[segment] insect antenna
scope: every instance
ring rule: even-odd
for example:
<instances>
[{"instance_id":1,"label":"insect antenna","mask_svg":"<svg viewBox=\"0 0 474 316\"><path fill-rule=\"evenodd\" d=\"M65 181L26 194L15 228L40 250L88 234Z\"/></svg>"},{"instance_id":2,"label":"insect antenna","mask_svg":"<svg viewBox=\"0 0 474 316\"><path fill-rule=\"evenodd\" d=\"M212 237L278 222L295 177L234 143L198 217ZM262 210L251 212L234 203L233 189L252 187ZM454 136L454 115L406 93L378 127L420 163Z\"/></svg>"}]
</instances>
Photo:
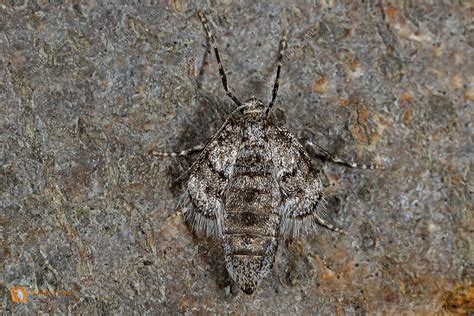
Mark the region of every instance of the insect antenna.
<instances>
[{"instance_id":1,"label":"insect antenna","mask_svg":"<svg viewBox=\"0 0 474 316\"><path fill-rule=\"evenodd\" d=\"M222 64L220 58L218 50L215 39L213 35L210 30L207 18L203 11L198 11L198 15L200 19L205 31L209 41L213 46L214 51L218 65L219 69L219 73L222 81L222 83L226 92L227 96L229 96L237 106L241 106L242 104L234 94L231 90L227 83L227 78Z\"/></svg>"},{"instance_id":2,"label":"insect antenna","mask_svg":"<svg viewBox=\"0 0 474 316\"><path fill-rule=\"evenodd\" d=\"M271 101L267 107L265 112L267 116L276 99L277 93L279 88L279 84L280 72L282 64L284 53L286 49L287 45L286 32L283 32L282 37L279 44L279 53L277 63L277 68L272 95L272 97Z\"/></svg>"}]
</instances>

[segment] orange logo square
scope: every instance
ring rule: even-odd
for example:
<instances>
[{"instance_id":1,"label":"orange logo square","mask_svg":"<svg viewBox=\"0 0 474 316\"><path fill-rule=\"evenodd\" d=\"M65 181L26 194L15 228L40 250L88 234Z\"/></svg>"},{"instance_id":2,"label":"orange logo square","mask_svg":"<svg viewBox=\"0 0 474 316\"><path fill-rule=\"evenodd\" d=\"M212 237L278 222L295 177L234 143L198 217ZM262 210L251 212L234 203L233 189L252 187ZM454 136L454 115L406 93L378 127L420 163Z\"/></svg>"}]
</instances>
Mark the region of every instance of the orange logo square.
<instances>
[{"instance_id":1,"label":"orange logo square","mask_svg":"<svg viewBox=\"0 0 474 316\"><path fill-rule=\"evenodd\" d=\"M23 303L28 302L28 291L26 287L14 287L12 288L11 289L11 293L12 301L16 303Z\"/></svg>"}]
</instances>

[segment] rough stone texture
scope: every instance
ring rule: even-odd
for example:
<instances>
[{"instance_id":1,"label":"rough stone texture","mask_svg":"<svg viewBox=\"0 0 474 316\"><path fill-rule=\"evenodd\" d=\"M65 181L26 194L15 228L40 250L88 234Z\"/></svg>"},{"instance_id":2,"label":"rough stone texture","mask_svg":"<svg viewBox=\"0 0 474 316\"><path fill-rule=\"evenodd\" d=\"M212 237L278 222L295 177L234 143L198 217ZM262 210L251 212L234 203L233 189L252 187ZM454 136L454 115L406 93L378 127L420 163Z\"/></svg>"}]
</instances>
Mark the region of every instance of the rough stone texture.
<instances>
[{"instance_id":1,"label":"rough stone texture","mask_svg":"<svg viewBox=\"0 0 474 316\"><path fill-rule=\"evenodd\" d=\"M345 4L329 0L282 3L213 1L189 2L131 1L127 2L69 1L0 1L1 211L0 308L8 314L56 313L112 314L139 313L252 313L371 314L381 311L388 313L473 313L474 295L472 169L473 133L474 7L471 1L403 2L352 1ZM178 178L194 158L162 160L149 154L153 150L178 150L201 143L218 129L232 105L223 92L213 56L204 62L206 38L194 10L203 8L212 22L229 80L237 95L244 99L253 95L267 101L270 97L279 35L285 27L289 32L289 48L282 73L281 90L274 116L298 136L309 138L343 157L384 163L386 171L353 170L315 160L322 171L334 220L349 233L346 237L323 229L280 248L273 273L266 278L253 296L247 296L231 287L218 246L193 236L176 213L182 182ZM27 302L12 302L21 291L28 294Z\"/></svg>"}]
</instances>

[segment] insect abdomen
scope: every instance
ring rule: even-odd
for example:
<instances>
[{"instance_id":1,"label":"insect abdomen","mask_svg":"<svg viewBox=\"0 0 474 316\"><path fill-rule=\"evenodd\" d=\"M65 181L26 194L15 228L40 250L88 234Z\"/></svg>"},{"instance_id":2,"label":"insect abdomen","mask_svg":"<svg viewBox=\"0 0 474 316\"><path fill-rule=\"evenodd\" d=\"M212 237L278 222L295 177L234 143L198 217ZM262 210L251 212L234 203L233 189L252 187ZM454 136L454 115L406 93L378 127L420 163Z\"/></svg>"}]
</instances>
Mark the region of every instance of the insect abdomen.
<instances>
[{"instance_id":1,"label":"insect abdomen","mask_svg":"<svg viewBox=\"0 0 474 316\"><path fill-rule=\"evenodd\" d=\"M271 162L263 147L252 142L244 145L236 160L232 177L227 188L224 221L224 238L223 245L227 270L234 281L248 294L252 293L258 284L272 268L274 257L278 244L278 237L280 218L276 205L279 194L277 187L273 182Z\"/></svg>"}]
</instances>

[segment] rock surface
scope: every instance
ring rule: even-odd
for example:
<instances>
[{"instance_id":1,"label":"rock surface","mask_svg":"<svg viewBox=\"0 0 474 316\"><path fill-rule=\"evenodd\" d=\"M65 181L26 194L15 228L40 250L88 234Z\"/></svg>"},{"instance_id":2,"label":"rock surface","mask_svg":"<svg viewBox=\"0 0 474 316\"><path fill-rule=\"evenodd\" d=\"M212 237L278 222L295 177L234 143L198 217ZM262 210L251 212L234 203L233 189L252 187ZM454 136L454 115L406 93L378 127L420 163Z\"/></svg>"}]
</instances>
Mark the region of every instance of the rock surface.
<instances>
[{"instance_id":1,"label":"rock surface","mask_svg":"<svg viewBox=\"0 0 474 316\"><path fill-rule=\"evenodd\" d=\"M0 309L7 314L64 313L103 314L157 313L316 314L371 314L383 311L390 314L462 313L474 312L472 187L474 35L472 2L462 1L457 4L392 3L316 1L287 3L231 1L162 1L121 1L68 1L0 1L1 210L0 285ZM183 184L179 179L195 157L162 159L149 154L155 150L180 150L202 143L217 130L233 107L221 85L213 55L206 57L206 38L195 12L199 7L208 14L233 91L242 99L254 96L266 101L270 98L279 36L283 29L288 29L289 46L283 67L280 92L274 116L297 136L310 139L346 159L384 164L385 171L367 171L347 168L315 160L315 166L321 169L329 200L329 210L335 222L349 233L346 237L323 229L280 247L273 272L250 297L235 289L227 276L218 245L192 235L176 211Z\"/></svg>"}]
</instances>

